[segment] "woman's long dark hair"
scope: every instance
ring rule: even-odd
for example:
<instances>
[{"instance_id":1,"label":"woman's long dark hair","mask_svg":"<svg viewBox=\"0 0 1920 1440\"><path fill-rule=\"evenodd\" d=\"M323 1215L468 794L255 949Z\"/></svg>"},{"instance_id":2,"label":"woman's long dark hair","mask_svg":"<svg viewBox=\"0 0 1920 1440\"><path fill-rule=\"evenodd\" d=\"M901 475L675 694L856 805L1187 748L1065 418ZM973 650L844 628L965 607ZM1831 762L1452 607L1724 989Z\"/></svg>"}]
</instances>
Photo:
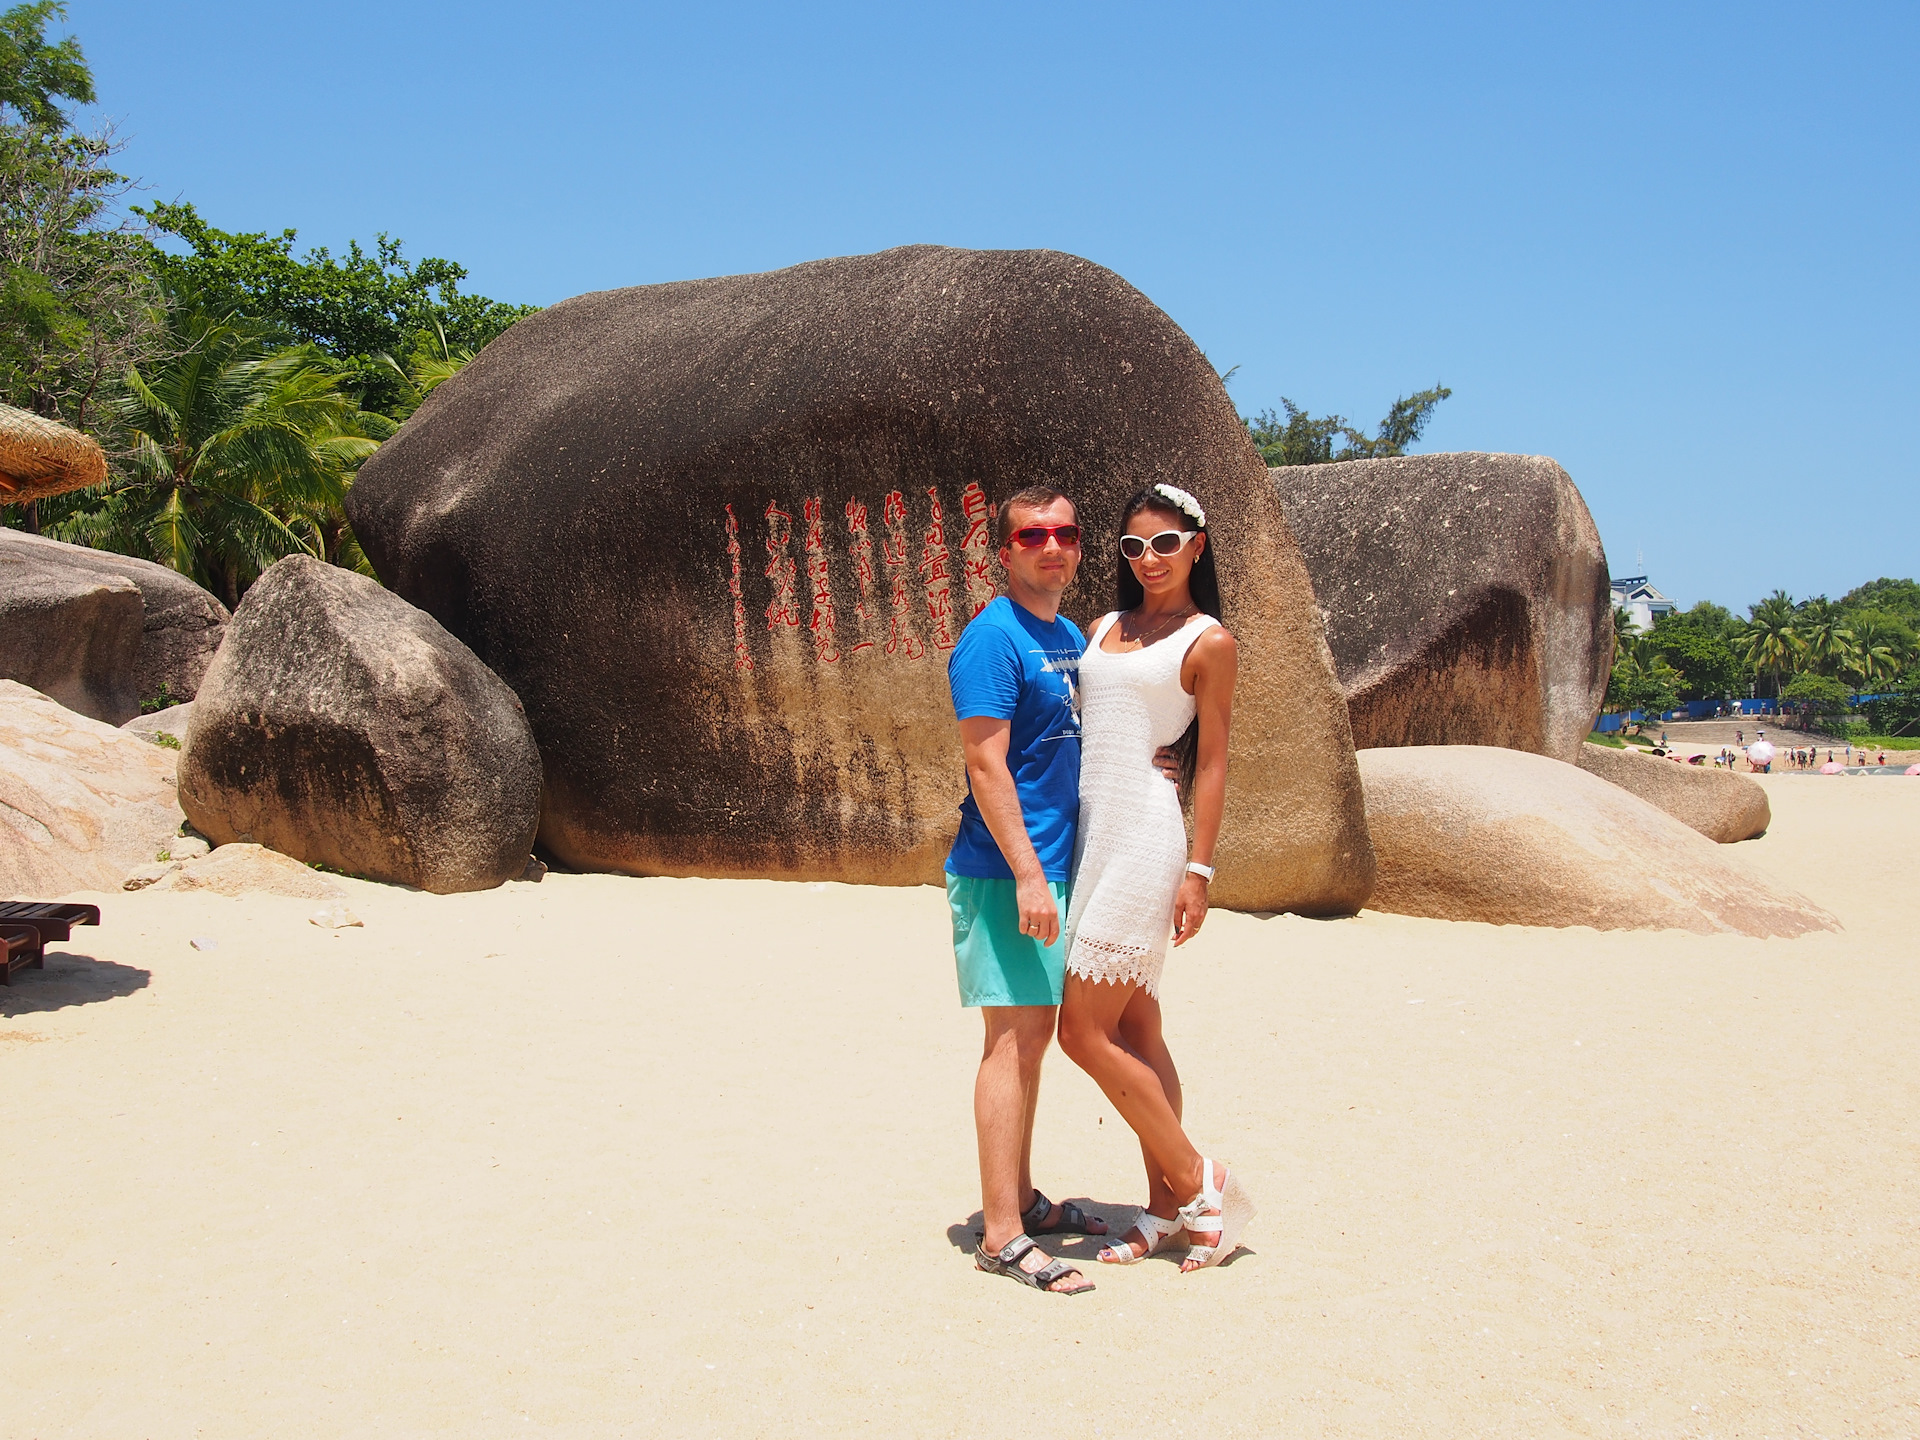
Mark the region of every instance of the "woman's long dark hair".
<instances>
[{"instance_id":1,"label":"woman's long dark hair","mask_svg":"<svg viewBox=\"0 0 1920 1440\"><path fill-rule=\"evenodd\" d=\"M1200 610L1218 620L1222 619L1214 543L1205 525L1197 525L1177 504L1150 486L1131 497L1120 514L1118 528L1123 535L1132 517L1148 509L1172 516L1183 530L1190 525L1209 538L1205 547L1189 574L1190 596ZM1170 748L1178 761L1183 808L1190 813L1197 762L1198 725L1196 719ZM1116 553L1116 610L1124 612L1137 608L1144 602L1144 590L1125 557Z\"/></svg>"},{"instance_id":2,"label":"woman's long dark hair","mask_svg":"<svg viewBox=\"0 0 1920 1440\"><path fill-rule=\"evenodd\" d=\"M1182 530L1190 526L1209 537L1206 546L1190 573L1189 586L1192 599L1201 611L1218 619L1222 619L1213 539L1205 526L1198 525L1176 504L1150 486L1131 497L1120 514L1117 527L1122 535L1134 515L1149 510L1163 512L1174 518ZM1116 611L1137 609L1144 601L1144 590L1124 556L1116 555Z\"/></svg>"}]
</instances>

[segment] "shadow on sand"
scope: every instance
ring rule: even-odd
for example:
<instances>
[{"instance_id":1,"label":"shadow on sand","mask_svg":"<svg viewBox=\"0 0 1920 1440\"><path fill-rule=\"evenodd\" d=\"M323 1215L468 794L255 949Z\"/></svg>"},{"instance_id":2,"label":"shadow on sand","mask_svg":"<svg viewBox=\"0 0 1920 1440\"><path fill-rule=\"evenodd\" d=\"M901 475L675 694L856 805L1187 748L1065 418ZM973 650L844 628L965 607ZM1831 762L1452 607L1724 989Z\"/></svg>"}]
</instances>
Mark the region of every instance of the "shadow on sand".
<instances>
[{"instance_id":1,"label":"shadow on sand","mask_svg":"<svg viewBox=\"0 0 1920 1440\"><path fill-rule=\"evenodd\" d=\"M0 987L0 1015L8 1018L31 1013L42 1013L126 996L146 987L150 981L150 971L63 950L50 949L45 953L44 968L15 970L9 986Z\"/></svg>"},{"instance_id":2,"label":"shadow on sand","mask_svg":"<svg viewBox=\"0 0 1920 1440\"><path fill-rule=\"evenodd\" d=\"M1100 1249L1109 1243L1109 1238L1124 1235L1141 1212L1139 1205L1096 1202L1084 1197L1065 1197L1074 1199L1089 1216L1104 1220L1109 1228L1109 1236L1090 1236L1064 1233L1037 1237L1038 1243L1048 1254L1077 1265L1092 1279L1104 1266L1096 1259ZM949 1243L957 1250L971 1256L983 1232L984 1215L976 1210L965 1222L948 1226L945 1232ZM1177 1267L1187 1252L1183 1237L1148 1258L1148 1262L1169 1264ZM1243 1243L1215 1268L1227 1268L1256 1253Z\"/></svg>"}]
</instances>

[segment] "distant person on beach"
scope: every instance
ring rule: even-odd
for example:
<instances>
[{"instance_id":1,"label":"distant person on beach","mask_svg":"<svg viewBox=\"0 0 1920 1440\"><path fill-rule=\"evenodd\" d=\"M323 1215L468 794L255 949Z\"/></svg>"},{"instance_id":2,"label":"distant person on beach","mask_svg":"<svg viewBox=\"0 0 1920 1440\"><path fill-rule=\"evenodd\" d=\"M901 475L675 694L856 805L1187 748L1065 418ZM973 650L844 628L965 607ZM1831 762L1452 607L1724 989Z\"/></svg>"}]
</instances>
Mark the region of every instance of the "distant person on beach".
<instances>
[{"instance_id":1,"label":"distant person on beach","mask_svg":"<svg viewBox=\"0 0 1920 1440\"><path fill-rule=\"evenodd\" d=\"M1031 1152L1042 1060L1054 1034L1066 956L1060 926L1069 895L1079 808L1081 736L1074 698L1084 635L1057 610L1081 560L1080 534L1073 502L1051 488L1036 486L1012 495L997 511L999 555L1009 590L971 619L949 659L949 678L966 763L968 787L958 832L945 867L961 1004L982 1009L986 1039L973 1093L985 1229L974 1254L976 1267L1052 1293L1077 1294L1094 1288L1080 1271L1042 1252L1032 1238L1063 1233L1106 1234L1106 1224L1072 1204L1054 1204L1031 1183Z\"/></svg>"},{"instance_id":2,"label":"distant person on beach","mask_svg":"<svg viewBox=\"0 0 1920 1440\"><path fill-rule=\"evenodd\" d=\"M1092 1077L1138 1137L1146 1168L1147 1202L1134 1226L1098 1256L1105 1263L1136 1264L1185 1231L1189 1247L1180 1267L1185 1274L1231 1256L1253 1209L1237 1171L1200 1152L1184 1130L1181 1080L1163 1038L1159 988L1168 948L1191 941L1204 924L1225 797L1228 743L1237 661L1236 641L1221 624L1215 556L1202 503L1186 490L1160 483L1136 494L1121 511L1115 611L1101 619L1080 662L1083 740L1079 845L1067 929L1068 954L1060 1027L1061 1048ZM1177 743L1194 802L1191 852L1177 789L1154 769L1155 748Z\"/></svg>"},{"instance_id":3,"label":"distant person on beach","mask_svg":"<svg viewBox=\"0 0 1920 1440\"><path fill-rule=\"evenodd\" d=\"M1756 741L1747 749L1747 756L1751 768L1762 773L1770 773L1770 767L1776 753L1773 745L1767 740L1765 730L1758 730Z\"/></svg>"}]
</instances>

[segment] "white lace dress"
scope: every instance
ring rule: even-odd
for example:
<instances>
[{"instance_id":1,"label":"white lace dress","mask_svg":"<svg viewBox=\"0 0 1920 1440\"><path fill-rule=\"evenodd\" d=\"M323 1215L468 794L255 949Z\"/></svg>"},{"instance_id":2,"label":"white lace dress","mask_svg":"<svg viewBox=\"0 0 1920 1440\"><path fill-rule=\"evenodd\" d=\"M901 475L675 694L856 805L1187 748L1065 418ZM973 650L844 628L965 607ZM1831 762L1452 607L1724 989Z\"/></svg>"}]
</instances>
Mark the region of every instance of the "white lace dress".
<instances>
[{"instance_id":1,"label":"white lace dress","mask_svg":"<svg viewBox=\"0 0 1920 1440\"><path fill-rule=\"evenodd\" d=\"M1181 686L1180 670L1191 645L1218 620L1198 614L1181 629L1137 651L1114 654L1101 650L1102 639L1119 617L1111 613L1100 621L1082 658L1078 678L1082 710L1081 794L1072 896L1068 922L1068 972L1096 981L1137 984L1155 996L1172 930L1174 905L1188 858L1188 839L1175 787L1155 768L1154 751L1180 738L1196 715L1196 701Z\"/></svg>"}]
</instances>

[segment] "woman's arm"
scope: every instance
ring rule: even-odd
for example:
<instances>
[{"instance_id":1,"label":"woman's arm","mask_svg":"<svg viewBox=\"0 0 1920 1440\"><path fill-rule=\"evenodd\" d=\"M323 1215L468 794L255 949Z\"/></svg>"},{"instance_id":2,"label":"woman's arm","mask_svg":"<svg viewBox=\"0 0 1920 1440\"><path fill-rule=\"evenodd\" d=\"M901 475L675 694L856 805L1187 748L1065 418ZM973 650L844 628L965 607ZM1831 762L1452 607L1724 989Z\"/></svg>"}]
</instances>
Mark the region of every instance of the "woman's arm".
<instances>
[{"instance_id":1,"label":"woman's arm","mask_svg":"<svg viewBox=\"0 0 1920 1440\"><path fill-rule=\"evenodd\" d=\"M1233 690L1237 674L1237 644L1225 627L1211 626L1191 647L1182 667L1182 683L1196 699L1198 747L1194 784L1194 819L1191 859L1208 866L1213 864L1224 807ZM1183 943L1198 931L1209 908L1207 878L1189 872L1181 884L1175 907L1175 946Z\"/></svg>"}]
</instances>

